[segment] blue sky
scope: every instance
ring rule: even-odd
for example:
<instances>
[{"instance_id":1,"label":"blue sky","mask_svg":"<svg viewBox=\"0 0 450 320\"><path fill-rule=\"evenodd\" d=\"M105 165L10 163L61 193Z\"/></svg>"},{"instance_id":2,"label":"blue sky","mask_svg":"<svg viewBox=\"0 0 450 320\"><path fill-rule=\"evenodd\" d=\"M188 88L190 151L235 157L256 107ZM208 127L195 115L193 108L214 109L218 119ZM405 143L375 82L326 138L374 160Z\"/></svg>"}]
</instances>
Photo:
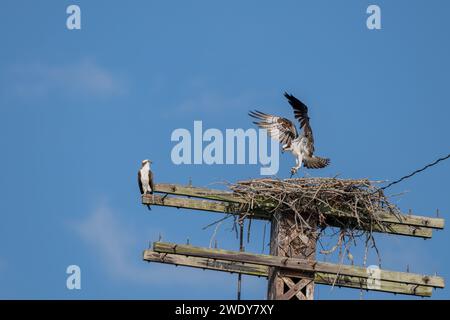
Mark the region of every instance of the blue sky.
<instances>
[{"instance_id":1,"label":"blue sky","mask_svg":"<svg viewBox=\"0 0 450 320\"><path fill-rule=\"evenodd\" d=\"M201 228L217 219L219 215L155 207L150 213L141 203L135 177L142 159L151 158L157 182L187 183L191 176L194 185L205 186L222 180L232 181L259 176L259 165L174 165L170 158L172 131L177 128L192 129L194 120L202 120L204 128L251 128L247 112L255 108L291 117L291 111L281 94L288 90L309 104L318 153L332 158L332 165L321 171L309 171L310 175L393 180L449 152L450 56L448 14L450 7L449 1L360 1L180 1L3 1L0 5L0 137L2 177L0 181L0 298L39 298L234 299L236 294L235 275L141 262L141 251L161 235L165 241L184 243L188 237L193 245L208 246L213 230ZM444 229L428 240L379 235L377 239L384 268L404 271L408 263L411 271L450 277L449 231ZM388 190L392 194L409 191L396 201L405 212L411 208L415 214L434 216L437 207L446 219L450 208L448 197L449 163L445 162ZM243 299L264 299L266 292L266 280L244 277ZM320 299L359 299L359 291L318 286L316 297ZM382 13L382 30L371 31L366 28L366 8L372 3L380 5ZM238 249L238 244L229 222L221 225L217 235L219 248ZM82 271L82 290L67 290L65 269L70 264L78 264ZM79 4L82 14L82 29L69 31L66 27L66 7L71 4ZM252 239L246 250L261 252L263 223L259 222L252 225ZM285 154L281 160L280 178L288 177L294 159ZM363 298L406 298L389 294L365 293ZM449 289L434 291L433 298L450 298ZM360 252L356 248L355 259L361 261Z\"/></svg>"}]
</instances>

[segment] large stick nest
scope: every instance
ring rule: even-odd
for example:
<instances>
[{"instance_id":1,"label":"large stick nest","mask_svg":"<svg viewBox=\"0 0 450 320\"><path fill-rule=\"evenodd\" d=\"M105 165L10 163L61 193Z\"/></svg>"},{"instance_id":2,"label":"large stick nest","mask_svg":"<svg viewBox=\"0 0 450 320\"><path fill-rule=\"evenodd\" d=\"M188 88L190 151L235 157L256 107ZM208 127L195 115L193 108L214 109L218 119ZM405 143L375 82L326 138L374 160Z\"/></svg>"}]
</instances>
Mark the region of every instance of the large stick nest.
<instances>
[{"instance_id":1,"label":"large stick nest","mask_svg":"<svg viewBox=\"0 0 450 320\"><path fill-rule=\"evenodd\" d=\"M270 212L276 216L282 214L295 214L296 227L300 229L303 235L312 232L320 233L333 221L332 225L338 227L338 243L331 250L323 250L322 253L331 253L337 248L343 246L348 252L348 244L354 241L356 236L366 235L366 246L371 239L371 246L376 248L371 231L376 224L381 231L385 227L379 219L379 213L388 211L395 215L399 214L398 208L389 202L388 198L376 186L376 182L372 182L366 179L354 180L347 180L332 178L304 178L280 180L265 178L238 182L230 186L234 193L246 201L242 206L242 212L251 217L251 212L258 209L262 209ZM332 212L334 215L326 215L325 212Z\"/></svg>"}]
</instances>

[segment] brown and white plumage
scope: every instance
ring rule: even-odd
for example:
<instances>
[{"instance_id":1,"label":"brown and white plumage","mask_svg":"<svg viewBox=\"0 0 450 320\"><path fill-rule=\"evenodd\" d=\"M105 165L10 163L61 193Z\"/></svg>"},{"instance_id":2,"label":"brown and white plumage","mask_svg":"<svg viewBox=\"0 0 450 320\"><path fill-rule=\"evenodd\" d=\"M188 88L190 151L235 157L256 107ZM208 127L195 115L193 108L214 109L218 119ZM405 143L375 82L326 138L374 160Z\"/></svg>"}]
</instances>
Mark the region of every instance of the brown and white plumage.
<instances>
[{"instance_id":1,"label":"brown and white plumage","mask_svg":"<svg viewBox=\"0 0 450 320\"><path fill-rule=\"evenodd\" d=\"M297 136L297 131L295 125L289 120L285 118L267 114L256 110L249 112L249 115L257 119L262 120L258 122L253 122L260 127L267 130L268 134L274 139L278 140L282 143L286 145L290 144Z\"/></svg>"},{"instance_id":2,"label":"brown and white plumage","mask_svg":"<svg viewBox=\"0 0 450 320\"><path fill-rule=\"evenodd\" d=\"M303 163L306 168L314 169L326 167L331 161L327 158L322 158L314 155L314 142L313 133L309 122L308 109L306 105L298 99L292 95L285 93L284 95L293 109L295 118L300 122L300 129L303 130L301 135L299 135L294 124L289 120L285 118L268 114L258 111L253 111L248 114L259 120L256 124L261 128L266 129L269 135L283 144L282 147L283 151L291 151L296 158L296 165L291 170L292 174L296 173Z\"/></svg>"},{"instance_id":3,"label":"brown and white plumage","mask_svg":"<svg viewBox=\"0 0 450 320\"><path fill-rule=\"evenodd\" d=\"M142 161L142 164L140 169L138 172L138 183L141 194L141 195L148 194L153 194L154 190L153 174L150 168L151 161L146 159ZM149 208L150 210L150 206L146 206Z\"/></svg>"}]
</instances>

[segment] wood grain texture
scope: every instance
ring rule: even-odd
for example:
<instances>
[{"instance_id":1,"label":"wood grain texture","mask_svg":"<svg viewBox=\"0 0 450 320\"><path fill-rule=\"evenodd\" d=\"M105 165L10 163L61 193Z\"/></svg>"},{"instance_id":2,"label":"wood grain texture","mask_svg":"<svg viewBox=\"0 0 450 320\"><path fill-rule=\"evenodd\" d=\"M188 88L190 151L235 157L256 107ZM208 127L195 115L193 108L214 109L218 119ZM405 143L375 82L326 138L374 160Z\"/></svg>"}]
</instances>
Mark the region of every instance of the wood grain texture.
<instances>
[{"instance_id":1,"label":"wood grain texture","mask_svg":"<svg viewBox=\"0 0 450 320\"><path fill-rule=\"evenodd\" d=\"M161 253L150 250L145 250L143 256L144 261L168 264L190 267L233 273L239 273L252 276L264 277L268 277L269 267L265 265L242 263L224 260L165 253ZM432 295L432 287L423 286L380 280L380 285L377 289L367 284L367 279L364 278L330 274L319 272L314 272L314 283L338 287L345 287L358 289L385 292L399 294L412 295L428 297ZM286 270L285 275L297 276L296 270Z\"/></svg>"},{"instance_id":2,"label":"wood grain texture","mask_svg":"<svg viewBox=\"0 0 450 320\"><path fill-rule=\"evenodd\" d=\"M283 257L268 255L219 249L211 249L200 247L162 242L155 242L152 249L157 252L163 253L182 254L180 255L203 257L231 261L264 265L271 267L278 267L300 272L319 272L331 274L337 274L362 278L370 278L366 268L355 266L322 262L315 262L302 259ZM444 281L443 277L393 271L381 269L379 279L388 281L440 288L444 288Z\"/></svg>"}]
</instances>

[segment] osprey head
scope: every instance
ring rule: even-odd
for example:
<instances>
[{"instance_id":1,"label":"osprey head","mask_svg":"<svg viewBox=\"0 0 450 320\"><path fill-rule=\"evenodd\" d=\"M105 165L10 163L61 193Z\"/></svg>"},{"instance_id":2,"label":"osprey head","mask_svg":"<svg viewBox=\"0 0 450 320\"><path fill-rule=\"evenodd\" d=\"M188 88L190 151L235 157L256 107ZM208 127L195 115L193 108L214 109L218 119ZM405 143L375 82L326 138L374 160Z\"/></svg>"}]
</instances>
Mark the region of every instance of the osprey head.
<instances>
[{"instance_id":1,"label":"osprey head","mask_svg":"<svg viewBox=\"0 0 450 320\"><path fill-rule=\"evenodd\" d=\"M142 161L142 166L146 165L148 163L150 166L152 163L152 161L147 159L146 159Z\"/></svg>"}]
</instances>

